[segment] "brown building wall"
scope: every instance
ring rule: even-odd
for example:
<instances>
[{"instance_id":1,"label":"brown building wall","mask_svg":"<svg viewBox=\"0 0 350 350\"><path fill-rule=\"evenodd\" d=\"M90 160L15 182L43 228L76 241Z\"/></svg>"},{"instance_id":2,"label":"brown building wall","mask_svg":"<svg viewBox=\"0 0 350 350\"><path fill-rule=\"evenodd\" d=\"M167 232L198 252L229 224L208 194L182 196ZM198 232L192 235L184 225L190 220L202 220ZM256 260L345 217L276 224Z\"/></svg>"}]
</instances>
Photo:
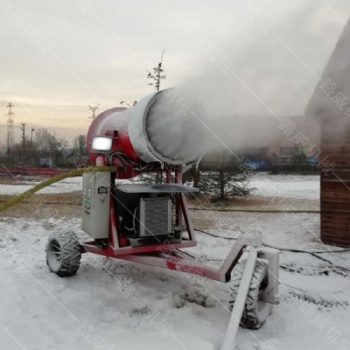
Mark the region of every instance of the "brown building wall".
<instances>
[{"instance_id":1,"label":"brown building wall","mask_svg":"<svg viewBox=\"0 0 350 350\"><path fill-rule=\"evenodd\" d=\"M338 127L334 128L334 120L330 119L322 122L321 145L321 157L322 161L321 168L321 238L324 243L346 247L350 247L350 120L337 120Z\"/></svg>"}]
</instances>

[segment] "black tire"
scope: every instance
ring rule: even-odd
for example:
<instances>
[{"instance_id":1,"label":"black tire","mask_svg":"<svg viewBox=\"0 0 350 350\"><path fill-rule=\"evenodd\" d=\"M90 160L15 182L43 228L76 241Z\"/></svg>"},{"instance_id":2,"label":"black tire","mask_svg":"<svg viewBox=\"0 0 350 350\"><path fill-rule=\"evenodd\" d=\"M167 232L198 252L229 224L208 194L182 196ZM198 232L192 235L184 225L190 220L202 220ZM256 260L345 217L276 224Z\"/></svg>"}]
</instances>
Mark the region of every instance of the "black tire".
<instances>
[{"instance_id":1,"label":"black tire","mask_svg":"<svg viewBox=\"0 0 350 350\"><path fill-rule=\"evenodd\" d=\"M249 289L241 321L240 326L247 329L255 330L261 328L264 324L267 318L271 314L272 308L272 304L260 300L260 293L267 287L268 283L267 277L268 275L268 270L267 263L263 260L257 259L255 268ZM232 280L230 288L231 298L230 305L232 310L233 305L238 293L239 286L243 276L246 260L244 260L236 266L233 272Z\"/></svg>"},{"instance_id":2,"label":"black tire","mask_svg":"<svg viewBox=\"0 0 350 350\"><path fill-rule=\"evenodd\" d=\"M59 233L52 233L49 237L47 245L46 254L46 258L47 264L51 272L56 274L61 277L66 277L71 276L76 274L78 270L80 265L81 255L80 245L78 240L74 232L61 232Z\"/></svg>"}]
</instances>

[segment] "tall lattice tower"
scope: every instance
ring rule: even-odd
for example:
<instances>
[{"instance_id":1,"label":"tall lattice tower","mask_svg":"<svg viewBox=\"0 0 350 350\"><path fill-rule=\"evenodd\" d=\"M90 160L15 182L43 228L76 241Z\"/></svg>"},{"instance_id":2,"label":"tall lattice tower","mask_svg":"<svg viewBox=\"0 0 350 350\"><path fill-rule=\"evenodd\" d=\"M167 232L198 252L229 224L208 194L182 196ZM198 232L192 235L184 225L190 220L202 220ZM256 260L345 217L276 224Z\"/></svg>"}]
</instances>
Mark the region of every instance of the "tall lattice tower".
<instances>
[{"instance_id":1,"label":"tall lattice tower","mask_svg":"<svg viewBox=\"0 0 350 350\"><path fill-rule=\"evenodd\" d=\"M92 112L92 114L90 118L90 119L94 120L96 116L96 112L99 108L99 104L95 105L97 106L92 106L88 105L88 109Z\"/></svg>"},{"instance_id":2,"label":"tall lattice tower","mask_svg":"<svg viewBox=\"0 0 350 350\"><path fill-rule=\"evenodd\" d=\"M14 144L14 113L12 110L12 109L14 106L11 102L7 104L8 112L6 115L7 117L7 154L9 157L12 148Z\"/></svg>"}]
</instances>

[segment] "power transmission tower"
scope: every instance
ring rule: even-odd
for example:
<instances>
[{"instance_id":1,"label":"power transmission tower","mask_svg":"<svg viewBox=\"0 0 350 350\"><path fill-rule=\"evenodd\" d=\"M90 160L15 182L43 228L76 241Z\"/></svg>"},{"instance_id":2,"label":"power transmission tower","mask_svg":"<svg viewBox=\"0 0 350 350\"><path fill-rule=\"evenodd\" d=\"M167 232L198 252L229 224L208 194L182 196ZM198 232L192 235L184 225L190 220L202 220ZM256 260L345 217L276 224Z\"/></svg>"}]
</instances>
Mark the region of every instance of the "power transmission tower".
<instances>
[{"instance_id":1,"label":"power transmission tower","mask_svg":"<svg viewBox=\"0 0 350 350\"><path fill-rule=\"evenodd\" d=\"M25 158L26 148L25 135L25 131L26 123L21 123L22 137L21 135L22 139L22 150L23 148L22 160L26 159Z\"/></svg>"},{"instance_id":2,"label":"power transmission tower","mask_svg":"<svg viewBox=\"0 0 350 350\"><path fill-rule=\"evenodd\" d=\"M162 80L166 79L166 75L164 74L164 70L162 67L163 63L163 59L165 50L164 49L161 55L160 61L157 66L153 68L153 75L151 72L147 70L147 79L151 79L152 82L148 83L148 85L154 86L156 91L160 91L161 83ZM161 183L161 177L159 172L157 172L156 177L156 183Z\"/></svg>"},{"instance_id":3,"label":"power transmission tower","mask_svg":"<svg viewBox=\"0 0 350 350\"><path fill-rule=\"evenodd\" d=\"M14 144L14 113L11 109L15 106L10 102L6 107L8 108L8 113L6 114L7 118L7 155L9 158L10 154L10 153Z\"/></svg>"},{"instance_id":4,"label":"power transmission tower","mask_svg":"<svg viewBox=\"0 0 350 350\"><path fill-rule=\"evenodd\" d=\"M153 68L153 74L147 70L147 79L150 79L154 81L147 84L153 86L154 86L156 91L160 91L161 81L162 80L166 79L166 75L163 75L164 70L162 67L164 54L165 50L163 50L160 61L157 66Z\"/></svg>"},{"instance_id":5,"label":"power transmission tower","mask_svg":"<svg viewBox=\"0 0 350 350\"><path fill-rule=\"evenodd\" d=\"M100 105L98 103L96 106L92 106L88 105L89 110L93 113L92 114L90 118L90 119L94 120L96 116L96 110L100 109L99 108L98 106Z\"/></svg>"}]
</instances>

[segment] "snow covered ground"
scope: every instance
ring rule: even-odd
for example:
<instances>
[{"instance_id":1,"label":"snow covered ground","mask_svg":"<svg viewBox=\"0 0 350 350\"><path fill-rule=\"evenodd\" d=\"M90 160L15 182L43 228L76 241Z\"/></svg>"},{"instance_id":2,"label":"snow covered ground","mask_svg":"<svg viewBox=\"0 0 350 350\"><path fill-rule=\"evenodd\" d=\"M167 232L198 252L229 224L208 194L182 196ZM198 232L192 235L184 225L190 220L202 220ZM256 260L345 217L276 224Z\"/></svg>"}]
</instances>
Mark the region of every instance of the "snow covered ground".
<instances>
[{"instance_id":1,"label":"snow covered ground","mask_svg":"<svg viewBox=\"0 0 350 350\"><path fill-rule=\"evenodd\" d=\"M259 173L252 176L249 183L249 187L257 189L253 193L254 196L271 197L298 198L311 199L319 199L320 191L320 180L319 176L284 175L269 175L265 173ZM81 191L82 181L82 177L76 177L63 180L41 190L37 193L65 193ZM15 184L6 185L2 184L0 186L0 195L14 195L26 191L34 185L39 183L41 180L27 181L25 178L20 180ZM124 180L122 182L128 182L130 181Z\"/></svg>"},{"instance_id":2,"label":"snow covered ground","mask_svg":"<svg viewBox=\"0 0 350 350\"><path fill-rule=\"evenodd\" d=\"M38 191L39 194L47 194L49 193L54 194L63 193L80 192L82 188L82 177L71 177L73 178L64 179ZM45 180L36 179L33 181L28 181L24 180L18 180L18 182L14 184L0 184L0 195L14 195L19 194L27 190ZM119 183L132 183L128 180L119 180Z\"/></svg>"},{"instance_id":3,"label":"snow covered ground","mask_svg":"<svg viewBox=\"0 0 350 350\"><path fill-rule=\"evenodd\" d=\"M320 195L320 177L317 175L301 176L303 175L268 175L265 173L258 173L251 177L249 184L249 187L257 189L253 193L254 196L273 197L296 198L311 199L319 199Z\"/></svg>"},{"instance_id":4,"label":"snow covered ground","mask_svg":"<svg viewBox=\"0 0 350 350\"><path fill-rule=\"evenodd\" d=\"M53 184L37 192L42 194L47 193L68 193L72 192L81 191L82 185L82 177L72 177L74 178L69 178ZM29 181L24 178L19 180L14 184L0 184L0 195L14 195L19 194L29 189L35 185L43 181L43 179L39 179L37 178L33 181Z\"/></svg>"},{"instance_id":5,"label":"snow covered ground","mask_svg":"<svg viewBox=\"0 0 350 350\"><path fill-rule=\"evenodd\" d=\"M86 237L80 228L81 218L36 220L32 219L17 219L1 216L0 221L0 350L39 350L109 350L113 349L140 350L186 349L191 350L219 350L228 324L230 313L227 308L229 297L229 286L202 278L171 271L85 254L78 275L64 280L49 272L45 260L45 247L48 235L55 230L74 230L81 239ZM293 350L297 349L314 350L345 350L350 348L349 323L350 283L349 274L344 268L350 269L350 252L318 254L329 261L321 260L309 254L282 252L281 257L280 284L281 304L275 307L265 326L258 331L239 330L237 345L238 350ZM313 251L330 250L319 241L319 214L267 214L196 211L191 215L211 217L215 223L208 232L227 237L235 237L238 233L249 234L262 234L264 243L282 248L293 248ZM233 241L209 236L198 232L198 247L185 250L210 264L219 265L231 248ZM297 193L301 187L307 188L310 184L302 184L293 191L286 179L286 193ZM318 187L313 195L318 196ZM330 262L339 267L331 267Z\"/></svg>"}]
</instances>

